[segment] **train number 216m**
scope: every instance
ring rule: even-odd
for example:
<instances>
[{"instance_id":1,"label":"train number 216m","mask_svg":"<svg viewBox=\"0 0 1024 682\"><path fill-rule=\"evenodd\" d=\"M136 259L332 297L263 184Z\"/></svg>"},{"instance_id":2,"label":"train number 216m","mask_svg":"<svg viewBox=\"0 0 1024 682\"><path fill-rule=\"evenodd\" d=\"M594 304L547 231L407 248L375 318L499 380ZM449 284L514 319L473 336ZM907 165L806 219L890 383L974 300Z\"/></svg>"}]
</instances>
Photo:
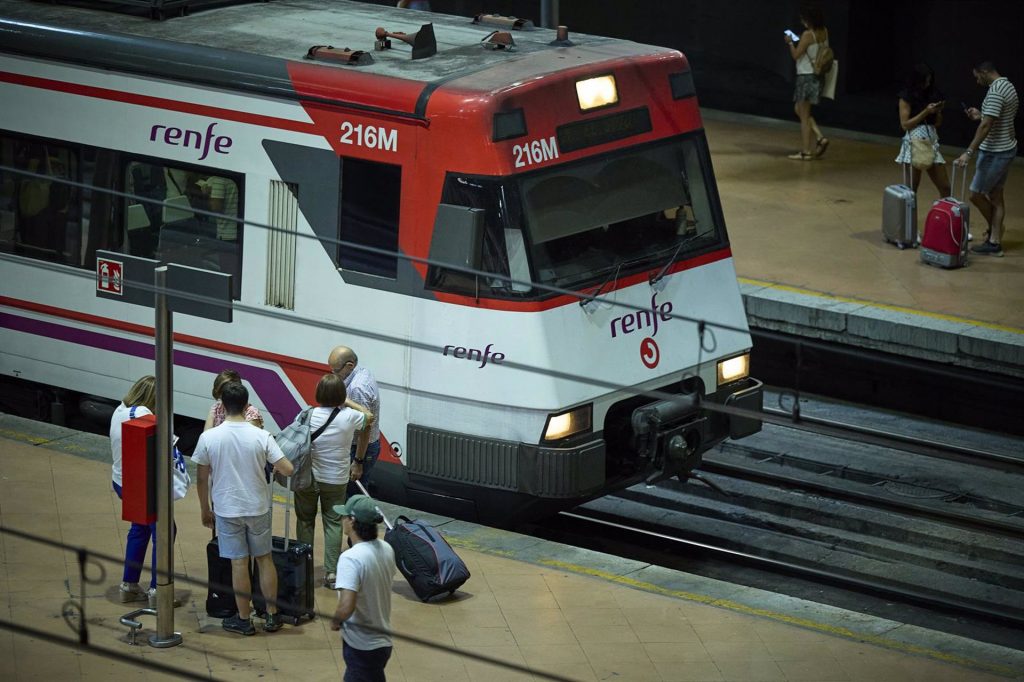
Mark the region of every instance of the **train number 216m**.
<instances>
[{"instance_id":1,"label":"train number 216m","mask_svg":"<svg viewBox=\"0 0 1024 682\"><path fill-rule=\"evenodd\" d=\"M386 151L397 152L397 130L370 125L358 124L354 125L348 121L343 121L340 126L341 136L339 141L343 144L356 145Z\"/></svg>"}]
</instances>

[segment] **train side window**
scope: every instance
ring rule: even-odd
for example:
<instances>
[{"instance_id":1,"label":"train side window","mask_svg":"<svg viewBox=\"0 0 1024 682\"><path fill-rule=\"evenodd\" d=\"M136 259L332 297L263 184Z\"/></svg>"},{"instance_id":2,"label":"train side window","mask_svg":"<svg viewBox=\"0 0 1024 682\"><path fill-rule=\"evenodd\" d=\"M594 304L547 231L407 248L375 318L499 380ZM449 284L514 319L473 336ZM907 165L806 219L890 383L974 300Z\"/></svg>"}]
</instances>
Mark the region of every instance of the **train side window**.
<instances>
[{"instance_id":1,"label":"train side window","mask_svg":"<svg viewBox=\"0 0 1024 682\"><path fill-rule=\"evenodd\" d=\"M0 161L5 166L21 171L49 176L54 179L39 178L14 171L0 171L0 248L29 257L77 266L82 265L82 250L81 191L76 187L59 181L63 179L79 181L79 158L77 150L51 141L33 140L2 136L0 140Z\"/></svg>"},{"instance_id":2,"label":"train side window","mask_svg":"<svg viewBox=\"0 0 1024 682\"><path fill-rule=\"evenodd\" d=\"M343 270L397 279L399 215L401 191L401 166L348 158L343 158L341 171L339 237L342 242L372 247L389 253L385 254L370 252L339 243L336 261Z\"/></svg>"},{"instance_id":3,"label":"train side window","mask_svg":"<svg viewBox=\"0 0 1024 682\"><path fill-rule=\"evenodd\" d=\"M124 248L130 254L193 267L233 274L234 296L240 295L242 225L240 212L242 183L240 177L205 172L146 160L133 160L125 165L124 186L128 195L123 206ZM207 211L218 215L211 216L201 212Z\"/></svg>"},{"instance_id":4,"label":"train side window","mask_svg":"<svg viewBox=\"0 0 1024 682\"><path fill-rule=\"evenodd\" d=\"M481 248L481 269L497 276L480 278L437 265L431 265L428 271L428 287L456 293L504 298L522 296L531 293L529 262L522 232L519 228L518 203L507 199L507 188L495 179L476 177L464 177L451 175L447 178L442 194L442 203L484 210L484 230Z\"/></svg>"}]
</instances>

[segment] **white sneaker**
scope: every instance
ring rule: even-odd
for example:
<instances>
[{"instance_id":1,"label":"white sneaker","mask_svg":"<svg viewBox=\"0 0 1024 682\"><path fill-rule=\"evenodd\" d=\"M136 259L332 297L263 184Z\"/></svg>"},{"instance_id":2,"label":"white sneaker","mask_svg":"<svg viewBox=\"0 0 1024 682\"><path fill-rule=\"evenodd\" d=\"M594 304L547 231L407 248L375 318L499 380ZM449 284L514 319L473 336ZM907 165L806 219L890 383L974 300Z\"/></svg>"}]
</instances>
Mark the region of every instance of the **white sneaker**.
<instances>
[{"instance_id":1,"label":"white sneaker","mask_svg":"<svg viewBox=\"0 0 1024 682\"><path fill-rule=\"evenodd\" d=\"M126 603L145 600L148 594L140 587L138 583L133 583L121 582L119 590L121 603Z\"/></svg>"},{"instance_id":2,"label":"white sneaker","mask_svg":"<svg viewBox=\"0 0 1024 682\"><path fill-rule=\"evenodd\" d=\"M972 233L969 232L967 236L968 241L973 241L973 237Z\"/></svg>"},{"instance_id":3,"label":"white sneaker","mask_svg":"<svg viewBox=\"0 0 1024 682\"><path fill-rule=\"evenodd\" d=\"M149 607L155 609L158 607L157 600L157 589L154 587L148 590L148 595ZM183 604L180 600L174 597L172 607L174 608L178 608Z\"/></svg>"}]
</instances>

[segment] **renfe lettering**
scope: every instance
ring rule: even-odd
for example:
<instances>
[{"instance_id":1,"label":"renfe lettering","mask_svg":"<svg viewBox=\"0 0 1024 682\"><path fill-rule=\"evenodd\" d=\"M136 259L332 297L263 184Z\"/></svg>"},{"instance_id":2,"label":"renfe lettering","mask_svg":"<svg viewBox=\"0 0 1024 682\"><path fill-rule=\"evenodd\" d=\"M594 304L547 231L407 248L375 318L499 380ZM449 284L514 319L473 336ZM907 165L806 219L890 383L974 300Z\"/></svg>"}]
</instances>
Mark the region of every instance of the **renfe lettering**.
<instances>
[{"instance_id":1,"label":"renfe lettering","mask_svg":"<svg viewBox=\"0 0 1024 682\"><path fill-rule=\"evenodd\" d=\"M484 350L475 349L451 345L444 346L442 354L445 356L451 356L455 358L476 361L480 361L478 368L483 368L489 361L495 364L501 364L506 357L504 353L499 352L491 353L492 344L488 344Z\"/></svg>"},{"instance_id":2,"label":"renfe lettering","mask_svg":"<svg viewBox=\"0 0 1024 682\"><path fill-rule=\"evenodd\" d=\"M151 127L150 142L161 142L173 146L191 147L202 152L199 161L206 159L209 154L211 146L216 153L227 154L233 143L232 139L227 136L214 134L214 128L218 122L211 122L204 133L199 131L178 128L158 124Z\"/></svg>"},{"instance_id":3,"label":"renfe lettering","mask_svg":"<svg viewBox=\"0 0 1024 682\"><path fill-rule=\"evenodd\" d=\"M650 310L635 311L613 319L610 323L611 338L616 338L619 332L626 335L642 329L652 328L651 338L656 336L659 326L659 319L666 322L670 320L673 307L672 303L667 301L659 306L656 302L656 293L652 296Z\"/></svg>"}]
</instances>

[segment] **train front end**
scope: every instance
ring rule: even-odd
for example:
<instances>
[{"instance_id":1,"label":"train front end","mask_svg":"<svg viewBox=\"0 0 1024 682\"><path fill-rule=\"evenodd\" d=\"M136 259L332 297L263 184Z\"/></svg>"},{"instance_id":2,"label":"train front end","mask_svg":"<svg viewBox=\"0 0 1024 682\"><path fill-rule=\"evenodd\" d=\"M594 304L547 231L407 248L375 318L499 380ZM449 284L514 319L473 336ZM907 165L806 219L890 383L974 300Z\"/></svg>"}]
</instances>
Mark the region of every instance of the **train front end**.
<instances>
[{"instance_id":1,"label":"train front end","mask_svg":"<svg viewBox=\"0 0 1024 682\"><path fill-rule=\"evenodd\" d=\"M637 482L676 476L685 480L700 465L702 453L728 437L740 438L760 430L761 384L749 375L750 339L709 154L687 62L679 52L618 42L620 52L592 63L523 76L484 98L458 82L434 94L429 106L432 153L450 152L428 250L432 264L422 266L427 288L436 298L414 325L414 335L436 349L412 352L413 384L423 390L410 414L406 451L408 503L499 524L538 517ZM482 146L452 143L473 134L487 140ZM454 397L442 404L427 397L435 392Z\"/></svg>"}]
</instances>

